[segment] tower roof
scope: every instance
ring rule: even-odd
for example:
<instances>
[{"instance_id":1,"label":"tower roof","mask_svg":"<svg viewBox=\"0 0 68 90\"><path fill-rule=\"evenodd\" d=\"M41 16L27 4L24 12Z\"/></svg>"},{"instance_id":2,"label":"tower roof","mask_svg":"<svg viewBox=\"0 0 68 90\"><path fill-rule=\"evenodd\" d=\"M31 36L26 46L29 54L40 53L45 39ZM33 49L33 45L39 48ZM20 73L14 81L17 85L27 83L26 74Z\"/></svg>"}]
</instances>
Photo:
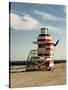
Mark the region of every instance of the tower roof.
<instances>
[{"instance_id":1,"label":"tower roof","mask_svg":"<svg viewBox=\"0 0 68 90\"><path fill-rule=\"evenodd\" d=\"M43 27L42 29L41 27L41 34L48 34L48 28Z\"/></svg>"}]
</instances>

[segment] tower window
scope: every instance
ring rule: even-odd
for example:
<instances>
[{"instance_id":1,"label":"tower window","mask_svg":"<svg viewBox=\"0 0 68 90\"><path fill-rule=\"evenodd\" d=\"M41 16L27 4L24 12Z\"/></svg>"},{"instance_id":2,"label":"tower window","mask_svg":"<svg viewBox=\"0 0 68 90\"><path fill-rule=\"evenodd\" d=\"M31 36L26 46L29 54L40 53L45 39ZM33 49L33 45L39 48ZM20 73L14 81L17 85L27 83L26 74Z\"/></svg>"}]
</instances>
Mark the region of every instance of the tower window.
<instances>
[{"instance_id":1,"label":"tower window","mask_svg":"<svg viewBox=\"0 0 68 90\"><path fill-rule=\"evenodd\" d=\"M39 43L38 48L45 48L45 44L40 44Z\"/></svg>"}]
</instances>

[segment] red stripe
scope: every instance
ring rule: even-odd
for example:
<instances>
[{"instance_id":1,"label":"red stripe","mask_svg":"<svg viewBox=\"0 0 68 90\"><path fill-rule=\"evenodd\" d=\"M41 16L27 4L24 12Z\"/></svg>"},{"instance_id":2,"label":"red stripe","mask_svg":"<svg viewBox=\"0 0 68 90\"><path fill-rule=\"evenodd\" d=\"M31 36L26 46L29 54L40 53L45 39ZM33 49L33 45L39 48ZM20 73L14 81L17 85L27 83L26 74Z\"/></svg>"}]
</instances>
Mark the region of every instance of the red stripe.
<instances>
[{"instance_id":1,"label":"red stripe","mask_svg":"<svg viewBox=\"0 0 68 90\"><path fill-rule=\"evenodd\" d=\"M36 41L53 41L50 39L39 39Z\"/></svg>"}]
</instances>

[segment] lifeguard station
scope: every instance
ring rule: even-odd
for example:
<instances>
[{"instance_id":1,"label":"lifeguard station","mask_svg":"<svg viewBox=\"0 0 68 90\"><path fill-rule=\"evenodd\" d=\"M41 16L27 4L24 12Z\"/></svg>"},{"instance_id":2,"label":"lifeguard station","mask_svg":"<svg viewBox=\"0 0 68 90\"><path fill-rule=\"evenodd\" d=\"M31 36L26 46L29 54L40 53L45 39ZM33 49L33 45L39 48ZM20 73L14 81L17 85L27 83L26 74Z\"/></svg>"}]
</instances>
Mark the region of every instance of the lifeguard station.
<instances>
[{"instance_id":1,"label":"lifeguard station","mask_svg":"<svg viewBox=\"0 0 68 90\"><path fill-rule=\"evenodd\" d=\"M55 43L53 42L52 38L48 32L48 28L43 27L42 29L41 27L41 32L37 38L37 41L32 42L35 44L37 44L37 46L38 46L36 50L32 50L34 49L30 50L29 54L27 58L26 66L26 70L36 70L37 68L37 70L41 69L48 70L54 69L54 62L53 58L54 54L53 49L54 51L54 46L56 46L58 44L59 40Z\"/></svg>"}]
</instances>

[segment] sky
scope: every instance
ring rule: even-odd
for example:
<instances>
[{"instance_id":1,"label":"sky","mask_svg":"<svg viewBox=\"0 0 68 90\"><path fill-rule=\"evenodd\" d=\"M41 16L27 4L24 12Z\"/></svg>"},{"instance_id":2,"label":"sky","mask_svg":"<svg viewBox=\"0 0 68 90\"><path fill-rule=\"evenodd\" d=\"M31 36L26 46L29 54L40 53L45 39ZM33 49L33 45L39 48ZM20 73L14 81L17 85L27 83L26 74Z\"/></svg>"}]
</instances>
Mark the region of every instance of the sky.
<instances>
[{"instance_id":1,"label":"sky","mask_svg":"<svg viewBox=\"0 0 68 90\"><path fill-rule=\"evenodd\" d=\"M45 27L49 29L48 30L49 33L52 37L54 42L56 42L59 38L59 42L58 44L54 49L54 58L52 58L58 60L62 59L66 59L66 6L62 5L43 4L39 4L23 3L23 2L21 3L11 2L11 6L9 14L10 16L10 24L9 22L10 26L10 53L11 61L17 60L16 61L22 60L26 60L29 53L30 49L37 49L37 45L33 44L32 42L37 40L37 37L39 33L40 35L40 31L41 27Z\"/></svg>"}]
</instances>

